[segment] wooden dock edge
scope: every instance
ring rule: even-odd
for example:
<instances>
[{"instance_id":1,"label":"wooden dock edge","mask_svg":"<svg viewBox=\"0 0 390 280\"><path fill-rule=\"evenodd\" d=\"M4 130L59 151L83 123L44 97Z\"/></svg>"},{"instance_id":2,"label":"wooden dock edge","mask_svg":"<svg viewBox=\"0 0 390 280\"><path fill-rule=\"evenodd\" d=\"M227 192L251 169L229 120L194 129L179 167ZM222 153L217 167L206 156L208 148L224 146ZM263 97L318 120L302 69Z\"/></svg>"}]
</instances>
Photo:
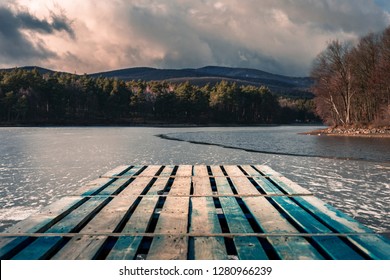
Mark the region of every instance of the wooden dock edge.
<instances>
[{"instance_id":1,"label":"wooden dock edge","mask_svg":"<svg viewBox=\"0 0 390 280\"><path fill-rule=\"evenodd\" d=\"M382 236L316 197L310 192L267 166L259 165L122 165L106 173L81 187L73 195L67 196L46 207L34 215L18 223L0 234L0 259L162 259L216 259L220 260L237 259L280 259L284 260L315 259L373 259L390 260L390 241Z\"/></svg>"}]
</instances>

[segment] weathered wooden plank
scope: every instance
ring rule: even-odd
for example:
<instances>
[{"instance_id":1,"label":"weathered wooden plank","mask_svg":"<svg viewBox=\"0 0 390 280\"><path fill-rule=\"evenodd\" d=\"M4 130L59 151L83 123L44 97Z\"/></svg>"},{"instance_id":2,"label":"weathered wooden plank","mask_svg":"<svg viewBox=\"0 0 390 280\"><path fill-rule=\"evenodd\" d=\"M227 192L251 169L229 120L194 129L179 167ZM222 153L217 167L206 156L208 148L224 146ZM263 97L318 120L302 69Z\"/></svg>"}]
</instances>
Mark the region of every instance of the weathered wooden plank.
<instances>
[{"instance_id":1,"label":"weathered wooden plank","mask_svg":"<svg viewBox=\"0 0 390 280\"><path fill-rule=\"evenodd\" d=\"M128 221L121 232L126 234L131 233L145 233L148 226L152 217L156 204L159 198L156 196L147 196L143 197L141 201ZM142 240L141 236L134 237L130 236L121 236L117 241L107 257L107 259L133 259L136 257L136 253L140 245Z\"/></svg>"},{"instance_id":2,"label":"weathered wooden plank","mask_svg":"<svg viewBox=\"0 0 390 280\"><path fill-rule=\"evenodd\" d=\"M142 233L146 232L154 214L159 215L152 243L146 259L228 259L225 242L227 238L209 235L222 232L219 218L225 219L230 233L237 234L233 239L239 259L267 259L270 255L283 259L320 259L325 257L335 259L390 259L390 241L383 238L346 215L320 200L310 196L308 191L268 167L259 165L255 166L243 165L210 166L213 179L209 178L208 167L204 165L193 166L187 165L178 167L175 176L171 176L175 166L163 166L159 165L130 167L126 165L118 167L108 172L100 178L85 185L77 192L82 197L69 197L57 202L35 215L7 230L11 234L29 233L58 234L80 231L81 235L72 238L57 236L29 237L0 237L0 259L44 259L54 255L53 259L90 259L99 258L108 253L107 259L135 259L143 240ZM328 235L305 237L296 236L290 237L275 236L261 237L241 236L239 235L253 232L260 233L280 234L319 233ZM154 212L160 196L168 194L160 214ZM260 193L280 195L291 194L296 196L258 197ZM221 204L222 213L218 214L213 201ZM116 237L107 237L114 232L121 232L127 235ZM213 198L214 193L211 184L215 182L218 195ZM168 183L173 180L169 193L165 193ZM334 233L348 234L341 238L332 235ZM272 250L265 252L263 246L272 246ZM232 197L233 193L242 198ZM189 198L191 194L198 196ZM104 251L112 247L110 252ZM138 236L128 236L133 233ZM368 233L360 235L354 233ZM97 196L90 198L85 196Z\"/></svg>"},{"instance_id":3,"label":"weathered wooden plank","mask_svg":"<svg viewBox=\"0 0 390 280\"><path fill-rule=\"evenodd\" d=\"M220 166L219 166L214 165L210 166L211 172L212 170L212 175L216 177L225 176Z\"/></svg>"},{"instance_id":4,"label":"weathered wooden plank","mask_svg":"<svg viewBox=\"0 0 390 280\"><path fill-rule=\"evenodd\" d=\"M75 191L74 195L87 196L93 195L97 193L116 180L117 179L109 178L98 178L86 184L79 189Z\"/></svg>"},{"instance_id":5,"label":"weathered wooden plank","mask_svg":"<svg viewBox=\"0 0 390 280\"><path fill-rule=\"evenodd\" d=\"M88 200L57 223L55 224L46 231L46 233L68 233L73 232L81 226L84 222L84 221L88 220L93 213L95 209L99 207L107 198L101 197L93 197Z\"/></svg>"},{"instance_id":6,"label":"weathered wooden plank","mask_svg":"<svg viewBox=\"0 0 390 280\"><path fill-rule=\"evenodd\" d=\"M113 248L108 255L106 259L109 260L131 260L135 259L137 251L142 241L142 237L140 236L123 236L118 239Z\"/></svg>"},{"instance_id":7,"label":"weathered wooden plank","mask_svg":"<svg viewBox=\"0 0 390 280\"><path fill-rule=\"evenodd\" d=\"M132 179L128 177L123 177L125 178L121 178L117 179L111 183L102 190L99 192L95 194L98 195L103 195L107 196L108 195L112 195L119 191L120 189L125 187Z\"/></svg>"},{"instance_id":8,"label":"weathered wooden plank","mask_svg":"<svg viewBox=\"0 0 390 280\"><path fill-rule=\"evenodd\" d=\"M252 233L253 230L241 209L237 201L234 197L219 197L222 209L229 227L229 231L232 233ZM225 177L216 177L215 179L219 195L220 194L234 194L230 186L230 185ZM255 246L262 248L259 242L254 241ZM242 250L240 248L240 246L238 246L237 250L240 251L245 251L245 244ZM240 242L237 243L240 245Z\"/></svg>"},{"instance_id":9,"label":"weathered wooden plank","mask_svg":"<svg viewBox=\"0 0 390 280\"><path fill-rule=\"evenodd\" d=\"M84 234L91 234L112 233L120 223L126 213L136 200L137 196L131 196L129 197L116 197L93 218L80 232ZM88 235L84 235L84 236L72 238L62 249L62 250L55 255L54 259L92 259L100 249L107 237Z\"/></svg>"},{"instance_id":10,"label":"weathered wooden plank","mask_svg":"<svg viewBox=\"0 0 390 280\"><path fill-rule=\"evenodd\" d=\"M254 232L251 226L242 210L237 201L235 197L219 197L220 203L229 228L229 233L252 233ZM240 259L253 259L255 254L257 255L257 259L268 259L267 255L257 238L252 237L246 238L235 237L233 239ZM216 177L215 180L217 185L218 193L221 194L232 194L233 192L226 178L224 177Z\"/></svg>"},{"instance_id":11,"label":"weathered wooden plank","mask_svg":"<svg viewBox=\"0 0 390 280\"><path fill-rule=\"evenodd\" d=\"M193 177L192 180L194 191L194 195L204 195L202 196L212 195L213 191L212 193L211 185L209 177L201 177L195 176L197 177Z\"/></svg>"},{"instance_id":12,"label":"weathered wooden plank","mask_svg":"<svg viewBox=\"0 0 390 280\"><path fill-rule=\"evenodd\" d=\"M192 176L192 170L193 166L191 165L180 165L178 168L177 173L176 171L176 176L183 176L187 177Z\"/></svg>"},{"instance_id":13,"label":"weathered wooden plank","mask_svg":"<svg viewBox=\"0 0 390 280\"><path fill-rule=\"evenodd\" d=\"M190 216L191 222L190 233L199 234L204 234L206 235L210 233L220 233L222 232L214 202L212 197L191 197L191 211Z\"/></svg>"},{"instance_id":14,"label":"weathered wooden plank","mask_svg":"<svg viewBox=\"0 0 390 280\"><path fill-rule=\"evenodd\" d=\"M264 177L256 170L251 166L249 165L242 165L241 167L243 168L248 175L252 177L252 178L261 188L266 194L283 194L281 190L279 189L268 180Z\"/></svg>"},{"instance_id":15,"label":"weathered wooden plank","mask_svg":"<svg viewBox=\"0 0 390 280\"><path fill-rule=\"evenodd\" d=\"M233 197L219 197L219 198L223 212L229 227L229 231L232 233L251 233L254 231L253 230L248 221L246 217L235 198Z\"/></svg>"},{"instance_id":16,"label":"weathered wooden plank","mask_svg":"<svg viewBox=\"0 0 390 280\"><path fill-rule=\"evenodd\" d=\"M30 238L26 236L18 237L14 237L10 236L12 237L1 237L0 240L1 247L0 248L0 260L10 259L15 254L22 249L30 242Z\"/></svg>"},{"instance_id":17,"label":"weathered wooden plank","mask_svg":"<svg viewBox=\"0 0 390 280\"><path fill-rule=\"evenodd\" d=\"M206 177L210 176L208 174L207 166L205 165L197 165L193 167L193 170L194 176L201 177Z\"/></svg>"},{"instance_id":18,"label":"weathered wooden plank","mask_svg":"<svg viewBox=\"0 0 390 280\"><path fill-rule=\"evenodd\" d=\"M264 197L244 197L243 200L249 211L257 222L257 223L264 233L299 233L299 231L285 219L277 209ZM276 254L282 259L323 259L323 257L304 237L273 237L267 239L274 249Z\"/></svg>"},{"instance_id":19,"label":"weathered wooden plank","mask_svg":"<svg viewBox=\"0 0 390 280\"><path fill-rule=\"evenodd\" d=\"M297 197L293 199L314 214L324 223L331 227L338 232L343 233L365 232L372 233L372 230L363 225L342 212L336 209L330 205L315 197L309 196L311 197ZM368 256L373 259L390 259L390 241L378 235L350 235L347 239Z\"/></svg>"},{"instance_id":20,"label":"weathered wooden plank","mask_svg":"<svg viewBox=\"0 0 390 280\"><path fill-rule=\"evenodd\" d=\"M230 232L233 233L252 233L254 232L245 215L242 211L239 205L234 197L221 197L219 198ZM255 237L245 238L235 237L233 238L238 253L238 257L243 260L246 259L253 259L254 252L257 256L257 259L268 259L267 255L259 241Z\"/></svg>"},{"instance_id":21,"label":"weathered wooden plank","mask_svg":"<svg viewBox=\"0 0 390 280\"><path fill-rule=\"evenodd\" d=\"M293 202L290 198L286 197L274 197L273 199L285 212L304 232L311 233L332 233L333 231L329 228L322 224L310 214ZM315 236L311 239L316 242L321 249L332 259L362 259L364 258L355 251L342 240L338 237L334 236L327 236L315 237Z\"/></svg>"},{"instance_id":22,"label":"weathered wooden plank","mask_svg":"<svg viewBox=\"0 0 390 280\"><path fill-rule=\"evenodd\" d=\"M171 190L169 191L169 195L182 195L180 196L186 195L190 195L191 189L191 177L176 177L171 187Z\"/></svg>"},{"instance_id":23,"label":"weathered wooden plank","mask_svg":"<svg viewBox=\"0 0 390 280\"><path fill-rule=\"evenodd\" d=\"M156 226L155 233L187 233L189 208L189 197L169 197L168 195L161 212ZM148 259L187 259L188 247L188 237L158 236L153 239L147 258Z\"/></svg>"},{"instance_id":24,"label":"weathered wooden plank","mask_svg":"<svg viewBox=\"0 0 390 280\"><path fill-rule=\"evenodd\" d=\"M226 172L230 175L232 174L235 175L231 177L231 180L236 189L238 194L243 194L247 195L250 194L259 195L260 193L256 188L242 172L237 166L229 166L225 168Z\"/></svg>"},{"instance_id":25,"label":"weathered wooden plank","mask_svg":"<svg viewBox=\"0 0 390 280\"><path fill-rule=\"evenodd\" d=\"M194 237L194 260L229 260L226 250L224 239L223 237Z\"/></svg>"},{"instance_id":26,"label":"weathered wooden plank","mask_svg":"<svg viewBox=\"0 0 390 280\"><path fill-rule=\"evenodd\" d=\"M53 251L56 246L57 245L61 242L62 242L63 237L54 236L50 236L52 237L40 237L13 257L12 260L35 260L46 259Z\"/></svg>"},{"instance_id":27,"label":"weathered wooden plank","mask_svg":"<svg viewBox=\"0 0 390 280\"><path fill-rule=\"evenodd\" d=\"M277 186L273 185L270 181L263 177L252 177L252 178L266 194L275 194L280 195L284 194Z\"/></svg>"},{"instance_id":28,"label":"weathered wooden plank","mask_svg":"<svg viewBox=\"0 0 390 280\"><path fill-rule=\"evenodd\" d=\"M307 240L302 237L291 237L285 236L287 237L267 237L267 239L274 249L279 257L283 260L321 260L325 258L313 247L309 245Z\"/></svg>"},{"instance_id":29,"label":"weathered wooden plank","mask_svg":"<svg viewBox=\"0 0 390 280\"><path fill-rule=\"evenodd\" d=\"M75 208L85 201L85 198L81 197L65 197L44 208L37 213L9 228L5 230L5 233L31 233L40 231L44 231Z\"/></svg>"},{"instance_id":30,"label":"weathered wooden plank","mask_svg":"<svg viewBox=\"0 0 390 280\"><path fill-rule=\"evenodd\" d=\"M88 234L103 233L110 233L114 231L117 227L129 209L133 205L137 198L137 196L129 196L125 197L116 197L105 206L80 232Z\"/></svg>"},{"instance_id":31,"label":"weathered wooden plank","mask_svg":"<svg viewBox=\"0 0 390 280\"><path fill-rule=\"evenodd\" d=\"M167 165L167 167L166 165L160 174L159 177L165 177L169 176L167 177L171 176L171 175L173 171L175 166L171 165Z\"/></svg>"},{"instance_id":32,"label":"weathered wooden plank","mask_svg":"<svg viewBox=\"0 0 390 280\"><path fill-rule=\"evenodd\" d=\"M168 196L161 211L158 221L156 226L155 233L187 233L188 220L189 206L189 197L170 197Z\"/></svg>"},{"instance_id":33,"label":"weathered wooden plank","mask_svg":"<svg viewBox=\"0 0 390 280\"><path fill-rule=\"evenodd\" d=\"M199 234L200 236L194 238L194 258L197 260L227 260L228 258L223 237L202 237L201 235L206 235L210 233L220 233L222 232L218 217L212 197L192 197L191 199L190 226L190 233Z\"/></svg>"},{"instance_id":34,"label":"weathered wooden plank","mask_svg":"<svg viewBox=\"0 0 390 280\"><path fill-rule=\"evenodd\" d=\"M149 165L150 166L146 166L148 167L136 176L140 177L144 177L155 176L158 171L160 170L161 166L162 165ZM126 173L122 176L127 176L127 173ZM133 173L132 175L134 175Z\"/></svg>"},{"instance_id":35,"label":"weathered wooden plank","mask_svg":"<svg viewBox=\"0 0 390 280\"><path fill-rule=\"evenodd\" d=\"M354 246L360 250L367 256L375 260L390 260L390 241L379 235L370 235L366 236L362 235L357 235L353 236L346 237Z\"/></svg>"},{"instance_id":36,"label":"weathered wooden plank","mask_svg":"<svg viewBox=\"0 0 390 280\"><path fill-rule=\"evenodd\" d=\"M245 177L246 175L240 170L238 166L234 165L225 165L223 166L225 170L228 175L228 176L232 177L237 176Z\"/></svg>"},{"instance_id":37,"label":"weathered wooden plank","mask_svg":"<svg viewBox=\"0 0 390 280\"><path fill-rule=\"evenodd\" d=\"M284 190L289 194L303 194L308 195L312 194L311 192L304 188L300 186L296 183L285 177L279 173L273 170L267 166L261 165L257 165L254 167L266 175L271 180Z\"/></svg>"},{"instance_id":38,"label":"weathered wooden plank","mask_svg":"<svg viewBox=\"0 0 390 280\"><path fill-rule=\"evenodd\" d=\"M101 195L105 195L113 193L119 186L120 184L128 181L126 179L122 179L112 178L118 176L128 177L132 176L140 170L144 166L133 166L129 170L130 166L121 166L106 173L99 178L88 183L84 186L79 189L75 192L75 195L81 195L86 196L98 194Z\"/></svg>"},{"instance_id":39,"label":"weathered wooden plank","mask_svg":"<svg viewBox=\"0 0 390 280\"><path fill-rule=\"evenodd\" d=\"M101 249L103 245L107 238L106 236L91 236L85 235L87 236L74 237L59 251L50 259L55 260L91 260L95 258L97 254Z\"/></svg>"},{"instance_id":40,"label":"weathered wooden plank","mask_svg":"<svg viewBox=\"0 0 390 280\"><path fill-rule=\"evenodd\" d=\"M294 201L295 201L308 210L314 214L319 218L336 229L340 232L344 233L348 233L365 232L372 233L373 231L367 227L347 215L321 200L313 196L303 197L294 197Z\"/></svg>"},{"instance_id":41,"label":"weathered wooden plank","mask_svg":"<svg viewBox=\"0 0 390 280\"><path fill-rule=\"evenodd\" d=\"M139 171L145 167L146 166L139 165L135 165L137 166L134 166L129 170L124 173L123 173L119 176L124 177L129 177L133 176L139 172Z\"/></svg>"},{"instance_id":42,"label":"weathered wooden plank","mask_svg":"<svg viewBox=\"0 0 390 280\"><path fill-rule=\"evenodd\" d=\"M155 209L157 203L159 198L158 196L145 196L137 206L130 218L121 232L124 233L144 233L146 230L149 224Z\"/></svg>"},{"instance_id":43,"label":"weathered wooden plank","mask_svg":"<svg viewBox=\"0 0 390 280\"><path fill-rule=\"evenodd\" d=\"M133 181L118 195L114 198L79 232L86 234L105 233L112 233L118 226L126 214L140 195L151 181L152 177L138 177ZM105 239L99 238L95 239L91 236L85 236L77 240L73 239L63 247L64 254L56 257L63 257L69 259L75 259L82 258L96 254L98 247L104 243ZM78 250L72 256L72 246L76 245L80 248L81 251L83 247L86 252L81 254ZM156 168L147 168L144 172L146 171L150 173L157 172Z\"/></svg>"},{"instance_id":44,"label":"weathered wooden plank","mask_svg":"<svg viewBox=\"0 0 390 280\"><path fill-rule=\"evenodd\" d=\"M263 176L276 176L274 175L280 176L280 173L277 172L268 166L266 165L255 165L254 167L258 170L263 174L265 175Z\"/></svg>"},{"instance_id":45,"label":"weathered wooden plank","mask_svg":"<svg viewBox=\"0 0 390 280\"><path fill-rule=\"evenodd\" d=\"M238 236L233 238L239 259L242 260L267 260L269 259L265 251L259 242L259 240L255 237L242 237Z\"/></svg>"},{"instance_id":46,"label":"weathered wooden plank","mask_svg":"<svg viewBox=\"0 0 390 280\"><path fill-rule=\"evenodd\" d=\"M119 166L107 172L100 177L107 177L118 176L123 173L125 173L123 172L132 166L126 165L122 165L120 166Z\"/></svg>"},{"instance_id":47,"label":"weathered wooden plank","mask_svg":"<svg viewBox=\"0 0 390 280\"><path fill-rule=\"evenodd\" d=\"M188 259L188 237L168 236L158 236L154 237L152 242L151 247L147 255L147 260L184 260Z\"/></svg>"},{"instance_id":48,"label":"weathered wooden plank","mask_svg":"<svg viewBox=\"0 0 390 280\"><path fill-rule=\"evenodd\" d=\"M254 177L261 177L262 175L261 173L256 170L250 165L241 165L241 167L249 176Z\"/></svg>"},{"instance_id":49,"label":"weathered wooden plank","mask_svg":"<svg viewBox=\"0 0 390 280\"><path fill-rule=\"evenodd\" d=\"M215 181L217 189L218 194L221 195L221 194L230 195L234 194L232 189L228 181L225 177L215 177Z\"/></svg>"},{"instance_id":50,"label":"weathered wooden plank","mask_svg":"<svg viewBox=\"0 0 390 280\"><path fill-rule=\"evenodd\" d=\"M166 186L169 180L169 177L159 177L153 184L151 188L149 190L146 195L162 195L164 192Z\"/></svg>"},{"instance_id":51,"label":"weathered wooden plank","mask_svg":"<svg viewBox=\"0 0 390 280\"><path fill-rule=\"evenodd\" d=\"M153 179L153 177L149 176L144 176L142 177L138 177L133 181L121 192L117 195L118 197L129 196L139 195L145 191L146 191L146 187L150 184Z\"/></svg>"}]
</instances>

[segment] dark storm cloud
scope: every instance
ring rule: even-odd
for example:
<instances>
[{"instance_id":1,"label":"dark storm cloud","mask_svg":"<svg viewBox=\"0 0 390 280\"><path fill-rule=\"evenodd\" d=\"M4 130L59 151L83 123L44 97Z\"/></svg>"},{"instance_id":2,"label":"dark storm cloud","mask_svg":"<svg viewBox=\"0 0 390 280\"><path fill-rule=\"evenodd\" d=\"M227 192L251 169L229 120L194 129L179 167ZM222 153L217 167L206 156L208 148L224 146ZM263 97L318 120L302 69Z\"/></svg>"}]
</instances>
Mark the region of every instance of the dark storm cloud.
<instances>
[{"instance_id":1,"label":"dark storm cloud","mask_svg":"<svg viewBox=\"0 0 390 280\"><path fill-rule=\"evenodd\" d=\"M150 60L154 66L175 68L204 66L209 64L258 68L273 72L297 75L307 74L312 60L316 54L324 48L327 41L337 38L343 40L353 39L370 32L381 31L389 22L388 15L371 1L356 0L352 1L330 0L270 0L256 1L252 0L198 1L180 0L168 1L140 0L121 6L122 1L117 1L117 5L122 10L116 11L122 24L130 29L131 37L136 43L140 37L162 54ZM143 44L137 48L137 53L142 53Z\"/></svg>"},{"instance_id":2,"label":"dark storm cloud","mask_svg":"<svg viewBox=\"0 0 390 280\"><path fill-rule=\"evenodd\" d=\"M52 0L6 0L13 9L2 8L0 18L0 39L9 37L5 43L0 40L0 67L14 63L25 64L20 58L28 58L39 65L44 59L44 65L66 71L88 73L120 68L139 66L146 66L162 68L184 68L214 65L255 68L280 74L297 75L308 75L314 57L326 47L327 42L336 39L343 40L354 40L370 32L379 32L390 24L390 13L385 7L385 0L260 0L124 0L102 1L89 0L77 1L63 1L57 4ZM72 23L66 15L72 15ZM53 13L50 9L61 11Z\"/></svg>"},{"instance_id":3,"label":"dark storm cloud","mask_svg":"<svg viewBox=\"0 0 390 280\"><path fill-rule=\"evenodd\" d=\"M7 7L0 6L0 62L3 63L12 62L16 63L21 62L29 63L37 59L48 59L56 56L56 54L48 48L43 40L36 37L34 33L45 34L52 34L58 31L65 31L73 39L75 35L73 30L70 25L70 21L64 15L60 14L59 15L52 13L50 22L46 19L40 19L25 10L21 11L17 10L15 11Z\"/></svg>"}]
</instances>

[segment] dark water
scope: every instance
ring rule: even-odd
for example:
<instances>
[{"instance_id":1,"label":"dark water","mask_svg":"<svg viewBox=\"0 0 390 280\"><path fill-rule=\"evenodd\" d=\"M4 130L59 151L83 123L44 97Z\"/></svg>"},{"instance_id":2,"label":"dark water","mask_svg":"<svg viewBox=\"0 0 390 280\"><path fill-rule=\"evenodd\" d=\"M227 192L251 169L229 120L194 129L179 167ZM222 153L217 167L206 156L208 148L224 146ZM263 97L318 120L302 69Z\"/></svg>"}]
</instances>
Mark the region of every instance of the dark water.
<instances>
[{"instance_id":1,"label":"dark water","mask_svg":"<svg viewBox=\"0 0 390 280\"><path fill-rule=\"evenodd\" d=\"M74 127L70 128L0 128L0 231L63 196L70 194L84 184L118 165L131 164L266 164L313 192L317 196L377 231L390 231L390 148L390 139L379 139L307 136L297 133L317 129L313 127L178 128L167 128ZM182 141L173 141L155 136L163 135ZM204 143L199 145L190 142Z\"/></svg>"},{"instance_id":2,"label":"dark water","mask_svg":"<svg viewBox=\"0 0 390 280\"><path fill-rule=\"evenodd\" d=\"M165 138L188 141L193 143L218 145L219 146L240 149L251 152L255 152L286 155L319 157L345 159L351 159L384 162L390 162L390 138L384 138L352 137L328 136L311 136L298 134L297 131L307 131L308 128L286 127L273 127L269 128L262 128L254 130L230 131L210 131L186 133L173 133L161 135Z\"/></svg>"}]
</instances>

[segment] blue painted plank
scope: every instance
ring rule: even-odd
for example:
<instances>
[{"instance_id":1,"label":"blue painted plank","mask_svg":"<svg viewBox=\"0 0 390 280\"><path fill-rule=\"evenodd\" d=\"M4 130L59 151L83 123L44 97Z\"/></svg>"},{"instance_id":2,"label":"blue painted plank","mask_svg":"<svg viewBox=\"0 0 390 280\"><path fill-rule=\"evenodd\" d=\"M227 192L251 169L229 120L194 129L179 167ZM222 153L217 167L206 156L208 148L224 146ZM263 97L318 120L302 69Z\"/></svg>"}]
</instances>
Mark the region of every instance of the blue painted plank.
<instances>
[{"instance_id":1,"label":"blue painted plank","mask_svg":"<svg viewBox=\"0 0 390 280\"><path fill-rule=\"evenodd\" d=\"M12 255L15 255L17 251L25 247L24 243L28 242L29 238L30 237L24 236L22 237L4 237L0 238L0 259L5 260L5 259L9 259Z\"/></svg>"},{"instance_id":2,"label":"blue painted plank","mask_svg":"<svg viewBox=\"0 0 390 280\"><path fill-rule=\"evenodd\" d=\"M269 259L265 251L259 242L259 240L255 237L246 237L238 236L233 238L239 259L242 260L267 260Z\"/></svg>"},{"instance_id":3,"label":"blue painted plank","mask_svg":"<svg viewBox=\"0 0 390 280\"><path fill-rule=\"evenodd\" d=\"M123 236L118 239L113 248L108 255L106 259L109 260L131 260L135 259L138 248L140 245L143 237L141 236Z\"/></svg>"},{"instance_id":4,"label":"blue painted plank","mask_svg":"<svg viewBox=\"0 0 390 280\"><path fill-rule=\"evenodd\" d=\"M291 225L285 217L264 197L244 197L243 201L251 214L256 221L258 225L264 233L279 234L297 234L300 232L292 225ZM296 237L268 237L267 240L272 247L276 255L281 259L322 259L324 258L304 237L298 236Z\"/></svg>"},{"instance_id":5,"label":"blue painted plank","mask_svg":"<svg viewBox=\"0 0 390 280\"><path fill-rule=\"evenodd\" d=\"M133 166L132 168L124 173L123 173L119 176L124 177L128 177L133 176L143 168L145 166Z\"/></svg>"},{"instance_id":6,"label":"blue painted plank","mask_svg":"<svg viewBox=\"0 0 390 280\"><path fill-rule=\"evenodd\" d=\"M18 223L5 231L5 233L32 233L36 232L49 225L58 219L71 211L85 201L85 198L81 197L65 197L44 208L37 213Z\"/></svg>"},{"instance_id":7,"label":"blue painted plank","mask_svg":"<svg viewBox=\"0 0 390 280\"><path fill-rule=\"evenodd\" d=\"M280 195L284 193L283 192L270 182L270 181L263 177L258 177L258 176L256 177L252 177L254 180L261 188L266 194L276 194Z\"/></svg>"},{"instance_id":8,"label":"blue painted plank","mask_svg":"<svg viewBox=\"0 0 390 280\"><path fill-rule=\"evenodd\" d=\"M74 193L74 195L89 196L93 195L97 193L98 193L116 180L115 178L99 178L97 179L92 181L88 183Z\"/></svg>"},{"instance_id":9,"label":"blue painted plank","mask_svg":"<svg viewBox=\"0 0 390 280\"><path fill-rule=\"evenodd\" d=\"M106 196L111 195L118 191L121 188L125 187L128 183L134 179L130 178L126 177L128 178L123 178L117 179L112 182L99 192L95 194L97 195Z\"/></svg>"},{"instance_id":10,"label":"blue painted plank","mask_svg":"<svg viewBox=\"0 0 390 280\"><path fill-rule=\"evenodd\" d=\"M36 260L45 259L62 240L62 237L54 236L50 236L52 237L40 237L12 258L12 260Z\"/></svg>"},{"instance_id":11,"label":"blue painted plank","mask_svg":"<svg viewBox=\"0 0 390 280\"><path fill-rule=\"evenodd\" d=\"M77 228L93 214L95 209L99 207L107 198L103 197L92 197L82 205L71 212L69 214L46 231L48 233L69 233L73 232Z\"/></svg>"},{"instance_id":12,"label":"blue painted plank","mask_svg":"<svg viewBox=\"0 0 390 280\"><path fill-rule=\"evenodd\" d=\"M296 183L285 177L279 173L271 169L270 167L262 165L256 165L255 167L268 177L269 179L270 180L276 184L286 192L286 193L291 194L303 194L308 195L312 194L311 192L306 189L302 187Z\"/></svg>"},{"instance_id":13,"label":"blue painted plank","mask_svg":"<svg viewBox=\"0 0 390 280\"><path fill-rule=\"evenodd\" d=\"M190 233L200 235L194 238L194 250L193 255L196 260L204 260L208 259L213 260L227 260L228 258L223 237L202 237L202 235L206 235L212 233L221 233L222 231L212 197L192 197L190 203Z\"/></svg>"},{"instance_id":14,"label":"blue painted plank","mask_svg":"<svg viewBox=\"0 0 390 280\"><path fill-rule=\"evenodd\" d=\"M314 217L307 212L289 198L287 197L275 197L271 199L273 199L286 213L294 222L302 230L307 233L333 233L333 231L328 227L321 223ZM317 237L313 236L312 239L330 258L335 259L347 259L351 260L356 259L364 259L359 253L354 250L340 238L335 236L325 236Z\"/></svg>"},{"instance_id":15,"label":"blue painted plank","mask_svg":"<svg viewBox=\"0 0 390 280\"><path fill-rule=\"evenodd\" d=\"M298 203L307 209L317 217L324 223L338 232L343 233L373 233L372 230L358 222L344 213L327 204L319 199L314 197L298 197L294 198ZM390 240L378 235L350 235L348 238L354 245L372 259L390 259Z\"/></svg>"},{"instance_id":16,"label":"blue painted plank","mask_svg":"<svg viewBox=\"0 0 390 280\"><path fill-rule=\"evenodd\" d=\"M244 213L242 211L235 197L219 197L220 203L229 228L229 233L252 233L254 232ZM266 259L268 258L266 253L262 247L261 243L255 238L245 238L235 237L234 239L236 248L240 259L253 259L255 254L257 255L256 259ZM226 178L222 177L218 177L214 179L216 180L217 188L219 194L234 194Z\"/></svg>"}]
</instances>

